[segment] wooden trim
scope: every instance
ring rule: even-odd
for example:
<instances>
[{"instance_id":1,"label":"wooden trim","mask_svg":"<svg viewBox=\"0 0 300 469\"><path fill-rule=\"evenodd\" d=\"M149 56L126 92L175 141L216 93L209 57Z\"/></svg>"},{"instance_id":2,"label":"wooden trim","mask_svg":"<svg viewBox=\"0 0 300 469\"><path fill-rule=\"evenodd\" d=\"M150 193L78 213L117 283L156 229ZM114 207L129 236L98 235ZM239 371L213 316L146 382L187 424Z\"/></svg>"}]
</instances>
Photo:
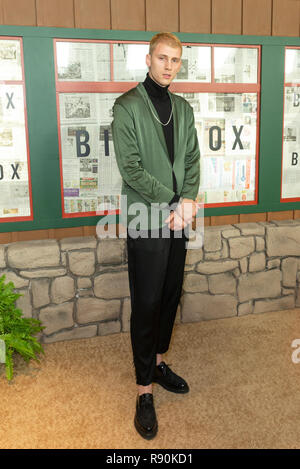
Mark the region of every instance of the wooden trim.
<instances>
[{"instance_id":1,"label":"wooden trim","mask_svg":"<svg viewBox=\"0 0 300 469\"><path fill-rule=\"evenodd\" d=\"M61 239L71 237L77 237L96 236L96 226L84 226L80 227L64 228L54 229L14 232L0 233L0 244L8 244L12 242L45 239ZM300 210L287 210L289 211L266 212L231 215L211 216L204 216L204 226L211 226L226 225L238 223L251 223L275 220L279 220L296 219L300 218ZM118 224L116 228L117 237L120 233L124 233L124 226Z\"/></svg>"},{"instance_id":2,"label":"wooden trim","mask_svg":"<svg viewBox=\"0 0 300 469\"><path fill-rule=\"evenodd\" d=\"M275 220L279 220L294 219L294 211L292 210L288 211L267 212L267 221Z\"/></svg>"}]
</instances>

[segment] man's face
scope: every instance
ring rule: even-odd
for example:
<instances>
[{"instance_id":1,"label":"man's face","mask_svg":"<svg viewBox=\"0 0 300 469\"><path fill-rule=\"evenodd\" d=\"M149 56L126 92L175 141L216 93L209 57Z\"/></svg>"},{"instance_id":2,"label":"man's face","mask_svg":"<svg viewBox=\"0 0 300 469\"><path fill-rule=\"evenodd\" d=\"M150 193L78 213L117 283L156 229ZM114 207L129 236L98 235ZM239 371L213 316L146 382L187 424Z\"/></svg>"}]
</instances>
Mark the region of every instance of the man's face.
<instances>
[{"instance_id":1,"label":"man's face","mask_svg":"<svg viewBox=\"0 0 300 469\"><path fill-rule=\"evenodd\" d=\"M153 55L147 54L146 59L146 63L149 68L149 74L152 79L162 86L168 86L176 76L181 66L181 49L172 47L162 42L157 44L152 54Z\"/></svg>"}]
</instances>

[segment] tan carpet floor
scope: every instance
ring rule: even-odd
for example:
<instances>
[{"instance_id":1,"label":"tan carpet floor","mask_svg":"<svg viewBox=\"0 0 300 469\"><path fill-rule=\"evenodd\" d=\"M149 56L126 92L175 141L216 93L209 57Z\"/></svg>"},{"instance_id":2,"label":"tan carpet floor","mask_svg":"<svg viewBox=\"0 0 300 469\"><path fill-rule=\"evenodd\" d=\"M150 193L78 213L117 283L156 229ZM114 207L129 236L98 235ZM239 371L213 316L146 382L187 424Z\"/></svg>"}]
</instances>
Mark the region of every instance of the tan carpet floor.
<instances>
[{"instance_id":1,"label":"tan carpet floor","mask_svg":"<svg viewBox=\"0 0 300 469\"><path fill-rule=\"evenodd\" d=\"M291 345L294 339L300 338L300 309L292 310L196 323L175 326L170 350L165 358L175 371L185 377L191 389L188 395L176 395L165 390L158 385L154 385L154 397L159 426L157 437L150 441L143 440L137 433L133 425L136 392L129 334L120 334L44 345L45 354L40 363L25 364L18 360L13 382L9 383L5 380L4 365L0 365L0 448L95 448L122 449L253 448L300 448L300 364L293 363Z\"/></svg>"}]
</instances>

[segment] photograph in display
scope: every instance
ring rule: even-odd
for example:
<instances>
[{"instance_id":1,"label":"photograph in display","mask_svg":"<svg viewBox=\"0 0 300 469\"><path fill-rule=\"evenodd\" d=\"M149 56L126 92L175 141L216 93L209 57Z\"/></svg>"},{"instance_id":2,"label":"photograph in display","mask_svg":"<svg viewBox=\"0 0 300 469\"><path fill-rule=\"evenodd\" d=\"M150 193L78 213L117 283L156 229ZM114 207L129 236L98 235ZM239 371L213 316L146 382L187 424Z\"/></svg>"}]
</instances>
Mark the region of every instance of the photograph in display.
<instances>
[{"instance_id":1,"label":"photograph in display","mask_svg":"<svg viewBox=\"0 0 300 469\"><path fill-rule=\"evenodd\" d=\"M182 56L181 58L182 62L181 67L174 81L175 82L185 81L194 82L211 82L211 47L197 46L183 46Z\"/></svg>"},{"instance_id":2,"label":"photograph in display","mask_svg":"<svg viewBox=\"0 0 300 469\"><path fill-rule=\"evenodd\" d=\"M13 40L0 38L0 81L22 81L22 74L21 51L21 45L20 40Z\"/></svg>"},{"instance_id":3,"label":"photograph in display","mask_svg":"<svg viewBox=\"0 0 300 469\"><path fill-rule=\"evenodd\" d=\"M218 47L214 47L214 58L215 80L216 83L257 83L258 75L258 70L257 66L258 62L258 52L257 48L244 48Z\"/></svg>"},{"instance_id":4,"label":"photograph in display","mask_svg":"<svg viewBox=\"0 0 300 469\"><path fill-rule=\"evenodd\" d=\"M112 110L115 99L121 94L111 93L61 93L59 98L60 112L61 151L63 176L64 209L66 214L70 213L99 212L106 210L118 210L119 196L121 192L121 177L116 162L111 132Z\"/></svg>"},{"instance_id":5,"label":"photograph in display","mask_svg":"<svg viewBox=\"0 0 300 469\"><path fill-rule=\"evenodd\" d=\"M0 201L0 218L15 217L28 217L31 215L27 156L27 149L24 108L24 96L23 85L0 84L0 190L1 194Z\"/></svg>"},{"instance_id":6,"label":"photograph in display","mask_svg":"<svg viewBox=\"0 0 300 469\"><path fill-rule=\"evenodd\" d=\"M286 49L285 54L285 82L288 83L300 83L300 49Z\"/></svg>"},{"instance_id":7,"label":"photograph in display","mask_svg":"<svg viewBox=\"0 0 300 469\"><path fill-rule=\"evenodd\" d=\"M148 70L146 63L146 56L149 52L149 44L134 44L118 43L113 45L113 54L114 76L114 81L127 81L140 82L144 81Z\"/></svg>"},{"instance_id":8,"label":"photograph in display","mask_svg":"<svg viewBox=\"0 0 300 469\"><path fill-rule=\"evenodd\" d=\"M300 87L285 87L284 118L283 145L282 178L282 198L291 198L300 197L300 117Z\"/></svg>"},{"instance_id":9,"label":"photograph in display","mask_svg":"<svg viewBox=\"0 0 300 469\"><path fill-rule=\"evenodd\" d=\"M59 81L93 82L110 81L110 48L109 44L105 43L77 42L79 41L69 42L64 41L60 42L56 42L57 76Z\"/></svg>"}]
</instances>

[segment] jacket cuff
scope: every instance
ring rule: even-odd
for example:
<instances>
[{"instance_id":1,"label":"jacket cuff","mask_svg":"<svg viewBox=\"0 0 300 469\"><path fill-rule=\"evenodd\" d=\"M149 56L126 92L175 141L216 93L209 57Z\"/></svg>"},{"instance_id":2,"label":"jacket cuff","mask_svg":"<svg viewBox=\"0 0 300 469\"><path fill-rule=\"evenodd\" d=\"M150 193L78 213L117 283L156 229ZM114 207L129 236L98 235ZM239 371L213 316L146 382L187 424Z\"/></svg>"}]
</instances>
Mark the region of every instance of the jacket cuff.
<instances>
[{"instance_id":1,"label":"jacket cuff","mask_svg":"<svg viewBox=\"0 0 300 469\"><path fill-rule=\"evenodd\" d=\"M168 208L171 212L172 211L176 210L177 205L180 199L180 196L177 194L175 194L171 201L170 201L168 205L169 205Z\"/></svg>"}]
</instances>

